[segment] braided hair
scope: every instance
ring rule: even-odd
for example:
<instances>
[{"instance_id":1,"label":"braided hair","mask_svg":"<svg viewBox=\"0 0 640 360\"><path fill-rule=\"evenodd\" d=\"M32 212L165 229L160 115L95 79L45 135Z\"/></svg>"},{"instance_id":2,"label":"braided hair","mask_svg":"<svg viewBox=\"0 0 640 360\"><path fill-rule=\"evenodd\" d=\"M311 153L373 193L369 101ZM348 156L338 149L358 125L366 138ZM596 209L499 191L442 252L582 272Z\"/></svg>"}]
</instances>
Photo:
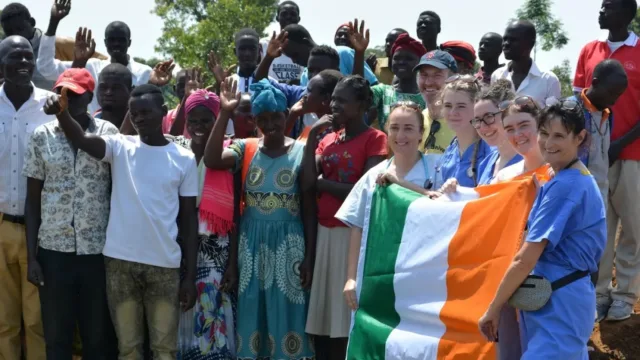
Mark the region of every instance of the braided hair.
<instances>
[{"instance_id":1,"label":"braided hair","mask_svg":"<svg viewBox=\"0 0 640 360\"><path fill-rule=\"evenodd\" d=\"M343 78L339 81L337 86L342 86L346 87L351 90L355 97L357 101L361 104L361 107L366 113L372 105L373 101L373 93L371 90L369 82L366 79L359 75L351 75Z\"/></svg>"}]
</instances>

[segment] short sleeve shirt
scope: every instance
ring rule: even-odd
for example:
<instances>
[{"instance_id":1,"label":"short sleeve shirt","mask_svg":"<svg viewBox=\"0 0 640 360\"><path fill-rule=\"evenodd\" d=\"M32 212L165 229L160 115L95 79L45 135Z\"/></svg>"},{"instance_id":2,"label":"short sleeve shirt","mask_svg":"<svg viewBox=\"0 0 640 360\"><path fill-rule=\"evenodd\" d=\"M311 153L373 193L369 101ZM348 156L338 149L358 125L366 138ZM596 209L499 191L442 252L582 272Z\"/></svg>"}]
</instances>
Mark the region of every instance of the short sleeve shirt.
<instances>
[{"instance_id":1,"label":"short sleeve shirt","mask_svg":"<svg viewBox=\"0 0 640 360\"><path fill-rule=\"evenodd\" d=\"M321 156L321 164L323 177L328 180L351 184L355 184L364 173L366 163L368 158L375 156L386 156L388 152L387 147L387 138L385 134L378 130L370 128L352 139L345 141L339 140L343 132L336 132L326 135L319 144L315 154ZM328 193L320 193L318 205L318 220L321 225L328 227L345 226L335 218L336 213L343 201Z\"/></svg>"},{"instance_id":2,"label":"short sleeve shirt","mask_svg":"<svg viewBox=\"0 0 640 360\"><path fill-rule=\"evenodd\" d=\"M421 94L419 93L414 94L397 92L395 88L391 85L379 84L372 87L371 88L373 95L373 107L377 108L378 118L378 122L380 130L385 131L385 127L387 119L391 111L391 106L398 101L411 101L419 105L422 111L426 108L426 104Z\"/></svg>"}]
</instances>

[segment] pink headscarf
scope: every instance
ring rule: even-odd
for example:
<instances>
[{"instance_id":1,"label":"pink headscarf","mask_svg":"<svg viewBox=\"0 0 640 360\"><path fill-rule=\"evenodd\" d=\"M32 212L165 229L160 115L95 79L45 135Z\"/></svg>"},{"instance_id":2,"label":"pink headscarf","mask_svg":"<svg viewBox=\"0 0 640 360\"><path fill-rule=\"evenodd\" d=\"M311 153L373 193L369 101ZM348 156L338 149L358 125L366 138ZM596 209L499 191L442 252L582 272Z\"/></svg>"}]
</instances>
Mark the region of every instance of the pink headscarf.
<instances>
[{"instance_id":1,"label":"pink headscarf","mask_svg":"<svg viewBox=\"0 0 640 360\"><path fill-rule=\"evenodd\" d=\"M189 114L192 110L198 106L204 106L211 110L215 117L217 118L221 107L219 97L215 93L207 91L208 90L198 89L190 95L187 99L185 103L185 114Z\"/></svg>"}]
</instances>

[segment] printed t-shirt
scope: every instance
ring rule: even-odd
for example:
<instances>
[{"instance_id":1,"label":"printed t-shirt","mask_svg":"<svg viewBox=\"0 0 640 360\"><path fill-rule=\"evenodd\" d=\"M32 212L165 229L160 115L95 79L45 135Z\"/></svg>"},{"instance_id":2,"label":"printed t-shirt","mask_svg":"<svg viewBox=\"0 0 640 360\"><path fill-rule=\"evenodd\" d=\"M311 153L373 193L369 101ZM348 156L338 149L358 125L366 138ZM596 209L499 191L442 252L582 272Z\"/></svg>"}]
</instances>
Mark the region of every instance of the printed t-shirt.
<instances>
[{"instance_id":1,"label":"printed t-shirt","mask_svg":"<svg viewBox=\"0 0 640 360\"><path fill-rule=\"evenodd\" d=\"M364 173L366 161L372 156L387 156L387 137L383 132L370 128L354 138L344 142L339 140L343 131L331 133L325 136L319 144L315 154L321 156L321 164L323 177L328 180L344 183L355 184ZM318 205L318 220L321 225L327 227L339 227L345 225L334 217L337 212L343 201L326 192L321 192L319 196Z\"/></svg>"}]
</instances>

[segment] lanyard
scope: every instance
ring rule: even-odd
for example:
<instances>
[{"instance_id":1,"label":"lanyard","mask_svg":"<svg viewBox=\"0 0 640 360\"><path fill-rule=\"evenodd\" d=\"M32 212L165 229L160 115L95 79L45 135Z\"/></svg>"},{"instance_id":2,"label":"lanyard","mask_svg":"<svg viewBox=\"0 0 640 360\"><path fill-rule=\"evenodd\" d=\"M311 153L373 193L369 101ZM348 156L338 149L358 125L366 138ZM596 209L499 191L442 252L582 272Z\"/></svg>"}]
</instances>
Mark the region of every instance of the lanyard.
<instances>
[{"instance_id":1,"label":"lanyard","mask_svg":"<svg viewBox=\"0 0 640 360\"><path fill-rule=\"evenodd\" d=\"M425 155L425 154L420 153L422 163L424 168L425 176L426 181L425 182L423 186L423 188L428 190L432 188L433 186L433 181L429 178L429 174L427 162ZM388 169L391 163L395 156L391 157L393 158L390 158L387 164L386 169Z\"/></svg>"}]
</instances>

